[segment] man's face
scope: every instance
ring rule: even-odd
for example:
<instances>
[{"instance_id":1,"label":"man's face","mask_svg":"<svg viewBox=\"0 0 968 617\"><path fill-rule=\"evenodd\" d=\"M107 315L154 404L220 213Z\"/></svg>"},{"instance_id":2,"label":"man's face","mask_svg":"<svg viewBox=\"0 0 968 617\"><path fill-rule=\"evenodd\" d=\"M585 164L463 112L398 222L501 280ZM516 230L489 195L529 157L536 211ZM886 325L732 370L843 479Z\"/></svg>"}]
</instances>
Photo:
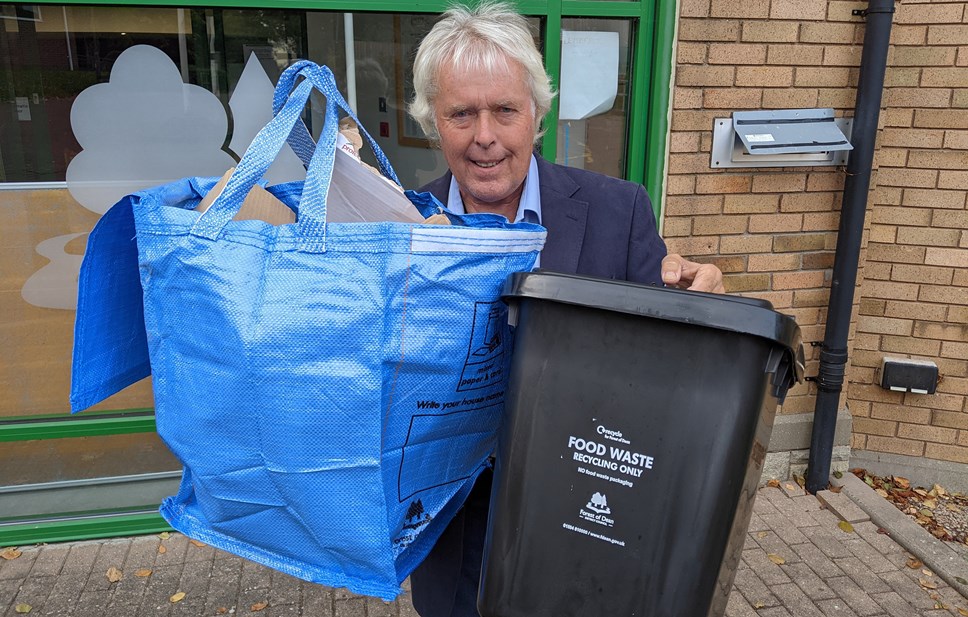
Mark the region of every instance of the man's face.
<instances>
[{"instance_id":1,"label":"man's face","mask_svg":"<svg viewBox=\"0 0 968 617\"><path fill-rule=\"evenodd\" d=\"M449 167L461 190L461 195L468 212L479 211L498 212L512 218L520 198L529 167L535 128L535 122L531 94L526 82L524 70L519 64L509 61L510 71L487 74L445 66L439 76L439 92L435 101L435 116L441 147Z\"/></svg>"}]
</instances>

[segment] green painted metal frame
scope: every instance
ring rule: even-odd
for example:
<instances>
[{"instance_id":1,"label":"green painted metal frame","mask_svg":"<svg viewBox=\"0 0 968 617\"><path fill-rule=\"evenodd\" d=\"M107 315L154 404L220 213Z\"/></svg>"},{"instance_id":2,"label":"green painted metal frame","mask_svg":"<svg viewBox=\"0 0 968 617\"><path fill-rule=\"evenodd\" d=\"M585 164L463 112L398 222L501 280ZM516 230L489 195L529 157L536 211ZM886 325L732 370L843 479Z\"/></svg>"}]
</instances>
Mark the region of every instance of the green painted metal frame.
<instances>
[{"instance_id":1,"label":"green painted metal frame","mask_svg":"<svg viewBox=\"0 0 968 617\"><path fill-rule=\"evenodd\" d=\"M10 525L0 525L0 546L23 546L32 544L81 540L156 533L173 530L158 512L140 512L132 514L104 514L81 518L18 523Z\"/></svg>"},{"instance_id":2,"label":"green painted metal frame","mask_svg":"<svg viewBox=\"0 0 968 617\"><path fill-rule=\"evenodd\" d=\"M555 88L559 85L561 51L560 34L563 17L633 18L632 86L627 139L626 175L629 180L644 184L649 192L657 220L661 216L670 97L670 85L677 4L675 0L608 1L588 0L523 0L515 4L523 14L545 17L544 37L546 66ZM155 420L150 409L108 412L91 412L80 417L44 416L0 420L0 442L155 432ZM37 542L62 541L159 532L171 529L157 513L94 515L84 518L0 526L0 545L19 545ZM453 0L411 2L402 7L399 2L382 0L126 0L123 6L191 6L225 8L263 8L305 10L351 10L355 12L443 12ZM549 130L542 140L542 155L554 161L557 149L557 131ZM34 0L32 4L121 5L117 3L78 0ZM547 127L557 127L557 98L545 121Z\"/></svg>"},{"instance_id":3,"label":"green painted metal frame","mask_svg":"<svg viewBox=\"0 0 968 617\"><path fill-rule=\"evenodd\" d=\"M87 412L82 416L66 416L62 414L11 418L5 418L0 424L0 443L7 442L43 439L54 439L152 432L156 430L155 420L152 409L133 409L120 411Z\"/></svg>"}]
</instances>

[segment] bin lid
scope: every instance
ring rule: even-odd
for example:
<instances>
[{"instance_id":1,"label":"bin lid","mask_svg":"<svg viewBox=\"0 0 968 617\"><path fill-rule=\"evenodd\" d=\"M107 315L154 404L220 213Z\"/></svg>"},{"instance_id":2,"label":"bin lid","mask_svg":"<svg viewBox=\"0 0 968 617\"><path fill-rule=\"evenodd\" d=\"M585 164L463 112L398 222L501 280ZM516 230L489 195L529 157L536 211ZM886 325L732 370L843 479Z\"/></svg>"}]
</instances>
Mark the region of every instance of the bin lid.
<instances>
[{"instance_id":1,"label":"bin lid","mask_svg":"<svg viewBox=\"0 0 968 617\"><path fill-rule=\"evenodd\" d=\"M765 300L728 295L691 291L591 277L538 270L515 273L506 280L502 298L513 305L515 299L531 298L630 314L746 334L770 340L788 351L786 361L790 383L803 381L804 359L800 330L794 318L775 311L771 303Z\"/></svg>"}]
</instances>

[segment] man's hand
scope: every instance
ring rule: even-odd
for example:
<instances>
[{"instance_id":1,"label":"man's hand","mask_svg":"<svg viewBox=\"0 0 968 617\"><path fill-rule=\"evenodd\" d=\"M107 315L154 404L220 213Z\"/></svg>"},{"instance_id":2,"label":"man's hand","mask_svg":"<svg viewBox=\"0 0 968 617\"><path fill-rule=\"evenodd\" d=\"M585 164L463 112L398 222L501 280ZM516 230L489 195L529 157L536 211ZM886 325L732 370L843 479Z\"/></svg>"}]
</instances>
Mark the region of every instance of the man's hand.
<instances>
[{"instance_id":1,"label":"man's hand","mask_svg":"<svg viewBox=\"0 0 968 617\"><path fill-rule=\"evenodd\" d=\"M677 254L670 254L663 259L661 267L663 282L666 286L713 293L725 293L722 272L713 264L702 264L690 261Z\"/></svg>"}]
</instances>

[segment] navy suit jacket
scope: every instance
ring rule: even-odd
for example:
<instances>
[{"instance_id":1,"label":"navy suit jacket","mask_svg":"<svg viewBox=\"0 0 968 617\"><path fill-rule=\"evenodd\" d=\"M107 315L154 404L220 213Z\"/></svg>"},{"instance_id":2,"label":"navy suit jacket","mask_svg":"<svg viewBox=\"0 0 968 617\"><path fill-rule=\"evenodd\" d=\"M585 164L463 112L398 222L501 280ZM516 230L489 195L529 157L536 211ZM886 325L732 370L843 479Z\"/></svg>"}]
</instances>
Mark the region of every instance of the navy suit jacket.
<instances>
[{"instance_id":1,"label":"navy suit jacket","mask_svg":"<svg viewBox=\"0 0 968 617\"><path fill-rule=\"evenodd\" d=\"M541 223L548 231L547 241L541 253L540 267L544 270L661 285L660 264L666 253L666 247L658 233L649 197L641 185L592 172L553 164L536 155L538 166L541 207ZM419 190L429 191L446 204L452 174L448 173Z\"/></svg>"},{"instance_id":2,"label":"navy suit jacket","mask_svg":"<svg viewBox=\"0 0 968 617\"><path fill-rule=\"evenodd\" d=\"M661 285L661 261L666 254L665 244L659 236L648 195L641 185L582 170L552 164L537 156L542 224L548 231L547 241L541 253L540 267L545 270ZM486 469L478 480L464 505L446 529L427 558L411 575L412 603L422 617L477 617L476 598L480 574L492 474ZM451 178L449 173L419 190L429 191L446 205Z\"/></svg>"}]
</instances>

